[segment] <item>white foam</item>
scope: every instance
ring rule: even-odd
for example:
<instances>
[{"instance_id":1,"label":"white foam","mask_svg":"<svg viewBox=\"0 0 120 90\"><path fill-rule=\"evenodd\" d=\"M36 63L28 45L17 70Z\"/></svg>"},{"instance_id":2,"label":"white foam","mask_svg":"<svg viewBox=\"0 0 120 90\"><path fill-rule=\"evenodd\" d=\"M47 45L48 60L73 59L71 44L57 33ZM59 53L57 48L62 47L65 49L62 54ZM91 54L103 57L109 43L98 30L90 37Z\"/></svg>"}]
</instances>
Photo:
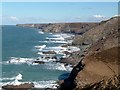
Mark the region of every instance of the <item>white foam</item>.
<instances>
[{"instance_id":1,"label":"white foam","mask_svg":"<svg viewBox=\"0 0 120 90\"><path fill-rule=\"evenodd\" d=\"M53 59L49 58L51 59L47 59L41 60L44 62L53 62L57 60L55 59Z\"/></svg>"},{"instance_id":2,"label":"white foam","mask_svg":"<svg viewBox=\"0 0 120 90\"><path fill-rule=\"evenodd\" d=\"M21 85L23 83L19 82L16 78L14 81L9 84L12 85Z\"/></svg>"},{"instance_id":3,"label":"white foam","mask_svg":"<svg viewBox=\"0 0 120 90\"><path fill-rule=\"evenodd\" d=\"M68 38L75 36L73 34L69 34L61 33L59 34L55 34L52 36L57 37L61 37L65 39Z\"/></svg>"},{"instance_id":4,"label":"white foam","mask_svg":"<svg viewBox=\"0 0 120 90\"><path fill-rule=\"evenodd\" d=\"M52 34L54 33L50 33L48 34Z\"/></svg>"},{"instance_id":5,"label":"white foam","mask_svg":"<svg viewBox=\"0 0 120 90\"><path fill-rule=\"evenodd\" d=\"M42 61L46 63L51 62L53 62L57 60L51 57L54 55L49 56L51 55L48 55L49 58L45 58L48 56L46 55L44 56L42 57L44 58L38 57L37 59L31 58L23 58L11 57L11 59L5 62L8 64L22 64L35 65L40 65L38 63L34 63L34 61ZM19 73L19 78L21 76ZM11 79L13 79L12 77ZM7 78L6 77L6 79L7 79ZM8 79L9 81L9 78Z\"/></svg>"},{"instance_id":6,"label":"white foam","mask_svg":"<svg viewBox=\"0 0 120 90\"><path fill-rule=\"evenodd\" d=\"M16 79L17 80L22 80L22 74L19 73L18 75L11 78L0 78L0 80L7 80L11 81Z\"/></svg>"},{"instance_id":7,"label":"white foam","mask_svg":"<svg viewBox=\"0 0 120 90\"><path fill-rule=\"evenodd\" d=\"M47 66L44 68L49 69L55 70L66 71L71 71L73 69L69 66L66 66L62 63L46 63L45 65Z\"/></svg>"},{"instance_id":8,"label":"white foam","mask_svg":"<svg viewBox=\"0 0 120 90\"><path fill-rule=\"evenodd\" d=\"M61 53L65 51L67 51L71 53L77 51L81 50L80 49L80 48L73 46L64 47L60 46L57 46L53 47L46 47L43 49L39 49L38 47L38 51L42 51L37 53L43 55L45 55L41 52L50 51L55 51L57 53Z\"/></svg>"},{"instance_id":9,"label":"white foam","mask_svg":"<svg viewBox=\"0 0 120 90\"><path fill-rule=\"evenodd\" d=\"M6 82L2 83L4 82L0 83L1 86L10 85L19 85L23 83L19 82L19 80L22 80L22 74L19 73L18 75L11 78L1 78L1 80L9 80L9 82Z\"/></svg>"},{"instance_id":10,"label":"white foam","mask_svg":"<svg viewBox=\"0 0 120 90\"><path fill-rule=\"evenodd\" d=\"M37 52L37 54L41 55L45 55L41 52Z\"/></svg>"},{"instance_id":11,"label":"white foam","mask_svg":"<svg viewBox=\"0 0 120 90\"><path fill-rule=\"evenodd\" d=\"M59 34L54 34L53 37L61 37L61 35Z\"/></svg>"},{"instance_id":12,"label":"white foam","mask_svg":"<svg viewBox=\"0 0 120 90\"><path fill-rule=\"evenodd\" d=\"M46 47L46 45L41 45L40 46L36 46L34 47L40 51Z\"/></svg>"},{"instance_id":13,"label":"white foam","mask_svg":"<svg viewBox=\"0 0 120 90\"><path fill-rule=\"evenodd\" d=\"M43 52L53 51L57 53L55 54L65 54L63 52L67 50L67 48L65 47L58 46L56 47L46 47L43 49L39 49L38 47L37 51L38 50L37 54L45 56L53 56L53 54L44 54Z\"/></svg>"},{"instance_id":14,"label":"white foam","mask_svg":"<svg viewBox=\"0 0 120 90\"><path fill-rule=\"evenodd\" d=\"M46 81L41 81L27 82L21 82L17 80L16 80L12 82L1 82L0 85L1 87L7 85L19 85L27 83L29 84L32 83L34 84L34 88L55 88L53 89L57 88L58 84L57 85L56 81L52 80Z\"/></svg>"},{"instance_id":15,"label":"white foam","mask_svg":"<svg viewBox=\"0 0 120 90\"><path fill-rule=\"evenodd\" d=\"M11 57L10 60L6 61L6 63L17 64L23 64L28 63L26 64L30 64L36 59L30 58L23 58L15 57Z\"/></svg>"},{"instance_id":16,"label":"white foam","mask_svg":"<svg viewBox=\"0 0 120 90\"><path fill-rule=\"evenodd\" d=\"M15 78L17 80L22 80L22 74L19 73Z\"/></svg>"},{"instance_id":17,"label":"white foam","mask_svg":"<svg viewBox=\"0 0 120 90\"><path fill-rule=\"evenodd\" d=\"M37 31L39 32L38 33L43 34L45 33L41 31Z\"/></svg>"},{"instance_id":18,"label":"white foam","mask_svg":"<svg viewBox=\"0 0 120 90\"><path fill-rule=\"evenodd\" d=\"M58 46L56 47L46 47L45 50L51 51L55 51L57 53L62 52L67 50L67 48L65 47Z\"/></svg>"},{"instance_id":19,"label":"white foam","mask_svg":"<svg viewBox=\"0 0 120 90\"><path fill-rule=\"evenodd\" d=\"M45 59L45 57L41 58L42 57L37 58L40 59L35 61L42 61L46 63L51 62L57 61L55 60L57 59L53 59L50 57L49 59ZM34 63L33 61L32 66Z\"/></svg>"},{"instance_id":20,"label":"white foam","mask_svg":"<svg viewBox=\"0 0 120 90\"><path fill-rule=\"evenodd\" d=\"M35 88L57 88L58 84L57 85L56 81L50 80L49 81L45 81L33 82Z\"/></svg>"},{"instance_id":21,"label":"white foam","mask_svg":"<svg viewBox=\"0 0 120 90\"><path fill-rule=\"evenodd\" d=\"M67 71L72 71L73 68L72 65L69 65L65 66Z\"/></svg>"},{"instance_id":22,"label":"white foam","mask_svg":"<svg viewBox=\"0 0 120 90\"><path fill-rule=\"evenodd\" d=\"M0 78L0 81L5 80L14 80L16 78Z\"/></svg>"},{"instance_id":23,"label":"white foam","mask_svg":"<svg viewBox=\"0 0 120 90\"><path fill-rule=\"evenodd\" d=\"M48 37L45 39L50 40L57 40L62 41L66 40L62 37L56 37L58 38L54 37L56 38L50 38Z\"/></svg>"},{"instance_id":24,"label":"white foam","mask_svg":"<svg viewBox=\"0 0 120 90\"><path fill-rule=\"evenodd\" d=\"M53 41L48 41L48 43L55 43L66 44L70 42L63 41L59 41L51 40Z\"/></svg>"},{"instance_id":25,"label":"white foam","mask_svg":"<svg viewBox=\"0 0 120 90\"><path fill-rule=\"evenodd\" d=\"M80 48L73 46L68 46L67 48L68 50L67 51L72 53L73 52L81 50L80 49Z\"/></svg>"},{"instance_id":26,"label":"white foam","mask_svg":"<svg viewBox=\"0 0 120 90\"><path fill-rule=\"evenodd\" d=\"M45 40L46 41L38 41L44 43L45 43L49 42Z\"/></svg>"},{"instance_id":27,"label":"white foam","mask_svg":"<svg viewBox=\"0 0 120 90\"><path fill-rule=\"evenodd\" d=\"M55 40L48 41L46 40L44 41L40 41L38 42L47 43L56 43L63 44L72 43L72 41L63 41L59 40L61 41Z\"/></svg>"}]
</instances>

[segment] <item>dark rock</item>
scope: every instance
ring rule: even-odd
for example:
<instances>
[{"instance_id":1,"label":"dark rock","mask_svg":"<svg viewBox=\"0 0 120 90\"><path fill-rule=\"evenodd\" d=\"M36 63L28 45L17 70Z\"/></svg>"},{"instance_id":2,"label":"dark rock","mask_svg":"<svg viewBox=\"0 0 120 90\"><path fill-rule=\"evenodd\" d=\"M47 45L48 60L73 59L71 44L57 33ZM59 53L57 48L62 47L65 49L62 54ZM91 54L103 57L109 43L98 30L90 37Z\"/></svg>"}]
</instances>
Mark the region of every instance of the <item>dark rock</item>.
<instances>
[{"instance_id":1,"label":"dark rock","mask_svg":"<svg viewBox=\"0 0 120 90\"><path fill-rule=\"evenodd\" d=\"M66 51L63 52L67 55L72 54L70 52Z\"/></svg>"},{"instance_id":2,"label":"dark rock","mask_svg":"<svg viewBox=\"0 0 120 90\"><path fill-rule=\"evenodd\" d=\"M43 54L56 54L56 52L54 51L49 51L47 52L43 52Z\"/></svg>"},{"instance_id":3,"label":"dark rock","mask_svg":"<svg viewBox=\"0 0 120 90\"><path fill-rule=\"evenodd\" d=\"M46 62L40 61L35 61L32 63L44 64Z\"/></svg>"},{"instance_id":4,"label":"dark rock","mask_svg":"<svg viewBox=\"0 0 120 90\"><path fill-rule=\"evenodd\" d=\"M53 56L52 59L58 59L57 56Z\"/></svg>"},{"instance_id":5,"label":"dark rock","mask_svg":"<svg viewBox=\"0 0 120 90\"><path fill-rule=\"evenodd\" d=\"M49 57L45 57L45 59L50 59L52 57L47 56Z\"/></svg>"},{"instance_id":6,"label":"dark rock","mask_svg":"<svg viewBox=\"0 0 120 90\"><path fill-rule=\"evenodd\" d=\"M66 44L64 45L60 46L62 47L67 47L69 45Z\"/></svg>"},{"instance_id":7,"label":"dark rock","mask_svg":"<svg viewBox=\"0 0 120 90\"><path fill-rule=\"evenodd\" d=\"M74 67L70 74L68 78L64 80L64 81L60 86L60 90L73 90L76 86L75 82L74 81L78 73L83 69L84 65L83 63L82 65L82 61L78 63L77 66Z\"/></svg>"}]
</instances>

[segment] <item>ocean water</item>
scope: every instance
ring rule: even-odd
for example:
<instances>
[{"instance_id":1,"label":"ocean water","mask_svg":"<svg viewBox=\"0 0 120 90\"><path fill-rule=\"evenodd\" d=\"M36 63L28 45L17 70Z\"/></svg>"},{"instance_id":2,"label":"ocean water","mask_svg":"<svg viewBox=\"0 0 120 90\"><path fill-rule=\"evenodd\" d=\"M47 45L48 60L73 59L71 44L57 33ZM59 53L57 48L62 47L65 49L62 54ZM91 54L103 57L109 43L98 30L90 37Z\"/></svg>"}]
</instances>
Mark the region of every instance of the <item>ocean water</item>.
<instances>
[{"instance_id":1,"label":"ocean water","mask_svg":"<svg viewBox=\"0 0 120 90\"><path fill-rule=\"evenodd\" d=\"M55 35L51 33L40 33L38 29L31 28L25 27L20 27L12 25L6 25L2 27L2 61L0 64L2 64L2 83L9 83L14 81L14 79L17 75L20 76L22 75L21 79L18 80L21 82L35 82L37 86L43 87L48 84L52 82L53 83L58 80L58 79L61 74L70 72L70 71L65 69L64 65L59 63L53 62L48 62L44 64L33 64L32 61L42 56L43 55L37 54L41 51L34 47L38 46L53 47L57 47L61 45L61 43L49 42L46 41L46 38L52 38L57 37L60 35ZM15 60L21 61L19 60L23 61L26 60L26 62L9 63L10 60L17 61ZM58 56L63 56L59 54ZM37 84L40 83L39 85Z\"/></svg>"}]
</instances>

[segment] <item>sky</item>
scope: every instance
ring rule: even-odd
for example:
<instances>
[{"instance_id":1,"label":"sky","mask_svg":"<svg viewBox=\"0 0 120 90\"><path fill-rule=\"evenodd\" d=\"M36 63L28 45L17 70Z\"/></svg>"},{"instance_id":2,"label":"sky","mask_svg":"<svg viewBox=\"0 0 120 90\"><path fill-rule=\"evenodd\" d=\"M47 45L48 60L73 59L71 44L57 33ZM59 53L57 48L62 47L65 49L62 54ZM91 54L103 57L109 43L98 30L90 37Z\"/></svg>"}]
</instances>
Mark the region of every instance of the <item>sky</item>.
<instances>
[{"instance_id":1,"label":"sky","mask_svg":"<svg viewBox=\"0 0 120 90\"><path fill-rule=\"evenodd\" d=\"M98 22L104 20L105 20L114 16L118 14L118 3L116 2L3 2L2 5L2 24L5 25L13 25L17 24L32 23L52 23L69 22Z\"/></svg>"},{"instance_id":2,"label":"sky","mask_svg":"<svg viewBox=\"0 0 120 90\"><path fill-rule=\"evenodd\" d=\"M2 2L119 2L119 0L2 0Z\"/></svg>"}]
</instances>

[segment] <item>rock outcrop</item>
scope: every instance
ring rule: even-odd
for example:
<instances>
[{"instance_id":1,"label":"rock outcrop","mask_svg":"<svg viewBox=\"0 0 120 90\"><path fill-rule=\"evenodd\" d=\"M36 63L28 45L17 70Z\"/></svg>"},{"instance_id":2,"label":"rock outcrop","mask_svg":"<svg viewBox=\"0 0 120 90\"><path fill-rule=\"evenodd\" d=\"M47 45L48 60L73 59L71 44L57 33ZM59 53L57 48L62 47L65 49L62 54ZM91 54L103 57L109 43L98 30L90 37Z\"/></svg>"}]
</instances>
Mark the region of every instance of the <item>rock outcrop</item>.
<instances>
[{"instance_id":1,"label":"rock outcrop","mask_svg":"<svg viewBox=\"0 0 120 90\"><path fill-rule=\"evenodd\" d=\"M40 61L35 61L32 63L44 64L46 62Z\"/></svg>"},{"instance_id":2,"label":"rock outcrop","mask_svg":"<svg viewBox=\"0 0 120 90\"><path fill-rule=\"evenodd\" d=\"M7 85L2 87L2 89L7 90L29 90L33 88L35 86L32 84L24 83L26 84L16 85Z\"/></svg>"},{"instance_id":3,"label":"rock outcrop","mask_svg":"<svg viewBox=\"0 0 120 90\"><path fill-rule=\"evenodd\" d=\"M41 52L44 54L56 54L56 52L54 51L49 51L45 52Z\"/></svg>"},{"instance_id":4,"label":"rock outcrop","mask_svg":"<svg viewBox=\"0 0 120 90\"><path fill-rule=\"evenodd\" d=\"M42 24L17 24L17 26L28 27L36 28L40 29L45 32L50 32L59 33L63 32L64 33L69 33L82 34L87 31L96 26L97 25L99 24L97 23L84 23L80 22L82 23L56 23Z\"/></svg>"},{"instance_id":5,"label":"rock outcrop","mask_svg":"<svg viewBox=\"0 0 120 90\"><path fill-rule=\"evenodd\" d=\"M102 41L103 40L107 40L107 39L110 35L112 39L112 37L117 38L118 38L118 28L120 28L120 25L117 24L120 23L120 21L118 20L120 17L114 17L108 20L103 22L103 21L99 23L100 24L96 26L86 32L82 35L77 35L74 39L74 40L73 44L76 45L88 45L89 44L90 45L95 43L96 41L97 43ZM113 40L115 44L113 45L117 45L118 43L118 41L117 40ZM110 47L112 46L110 45L109 45Z\"/></svg>"},{"instance_id":6,"label":"rock outcrop","mask_svg":"<svg viewBox=\"0 0 120 90\"><path fill-rule=\"evenodd\" d=\"M84 69L77 74L75 82L77 83L75 90L120 90L120 84L119 79L120 81L119 67L120 63L118 59L119 59L118 55L120 48L120 46L118 42L119 36L120 35L119 32L120 29L119 20L118 20L120 17L114 17L106 21L99 23L99 25L89 30L82 35L76 36L74 40L73 45L76 45L83 49L83 50L79 52L80 53L82 52L83 56L84 55L83 59L84 65L85 63ZM78 60L79 61L81 60L77 58L82 56L79 54L73 54L72 57L77 60L74 60L74 61ZM75 72L74 68L71 73ZM77 66L79 65L78 63Z\"/></svg>"},{"instance_id":7,"label":"rock outcrop","mask_svg":"<svg viewBox=\"0 0 120 90\"><path fill-rule=\"evenodd\" d=\"M86 57L85 57L84 61L85 65L84 69L80 72L78 74L76 78L77 85L77 89L75 90L88 90L86 89L93 90L119 90L120 88L120 84L119 79L120 81L119 68L120 62L118 60L118 49L120 49L120 47L115 47L113 48L112 48L96 53L93 54Z\"/></svg>"}]
</instances>

